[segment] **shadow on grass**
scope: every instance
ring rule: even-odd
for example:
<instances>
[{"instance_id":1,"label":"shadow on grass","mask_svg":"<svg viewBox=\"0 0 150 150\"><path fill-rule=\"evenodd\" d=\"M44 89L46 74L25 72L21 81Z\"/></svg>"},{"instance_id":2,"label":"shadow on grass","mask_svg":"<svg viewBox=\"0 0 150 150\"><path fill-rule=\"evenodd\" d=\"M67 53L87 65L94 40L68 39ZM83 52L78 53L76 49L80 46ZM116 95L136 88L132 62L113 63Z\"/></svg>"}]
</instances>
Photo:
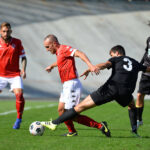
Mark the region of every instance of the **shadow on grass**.
<instances>
[{"instance_id":1,"label":"shadow on grass","mask_svg":"<svg viewBox=\"0 0 150 150\"><path fill-rule=\"evenodd\" d=\"M82 131L88 131L92 130L90 131L94 130L98 130L94 128L86 128L88 129L84 128L86 129L82 128L76 128L78 132L79 134L75 137L82 137L80 138L85 137L85 138L88 137L86 138L91 137L92 137L97 138L95 137L99 138L107 138L106 136L101 133L102 132L99 133L103 135L95 135L93 137L93 133L91 136L89 134L87 135L83 135L79 133L81 130ZM125 138L123 139L127 138L128 140L129 138L133 139L131 138L136 139L134 138L139 139L149 139L150 137L150 136L144 136L136 137L129 133L129 136L122 136L124 135L119 136L115 136L115 134L112 134L111 138L109 138L107 139L116 139L123 138L121 139ZM127 131L131 132L127 129L111 129L111 131L125 132ZM63 137L65 136L58 135L58 131L57 134L56 133L55 135L53 131L49 131L53 133L53 135L50 136L58 136ZM61 127L57 130L66 130L66 128ZM49 136L48 134L47 136Z\"/></svg>"}]
</instances>

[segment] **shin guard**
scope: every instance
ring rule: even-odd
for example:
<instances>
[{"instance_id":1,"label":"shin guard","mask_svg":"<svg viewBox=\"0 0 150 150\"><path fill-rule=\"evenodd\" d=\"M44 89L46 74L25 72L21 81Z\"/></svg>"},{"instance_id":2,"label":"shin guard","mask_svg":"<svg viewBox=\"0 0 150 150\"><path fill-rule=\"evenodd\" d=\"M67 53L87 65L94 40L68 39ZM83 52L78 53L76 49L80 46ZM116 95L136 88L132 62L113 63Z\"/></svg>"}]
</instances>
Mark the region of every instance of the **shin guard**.
<instances>
[{"instance_id":1,"label":"shin guard","mask_svg":"<svg viewBox=\"0 0 150 150\"><path fill-rule=\"evenodd\" d=\"M128 110L129 114L130 121L132 129L132 132L137 132L137 117L136 108L133 108Z\"/></svg>"},{"instance_id":2,"label":"shin guard","mask_svg":"<svg viewBox=\"0 0 150 150\"><path fill-rule=\"evenodd\" d=\"M25 101L23 95L23 93L18 93L14 96L16 96L16 103L17 117L19 119L23 118L22 117L23 112L24 108Z\"/></svg>"}]
</instances>

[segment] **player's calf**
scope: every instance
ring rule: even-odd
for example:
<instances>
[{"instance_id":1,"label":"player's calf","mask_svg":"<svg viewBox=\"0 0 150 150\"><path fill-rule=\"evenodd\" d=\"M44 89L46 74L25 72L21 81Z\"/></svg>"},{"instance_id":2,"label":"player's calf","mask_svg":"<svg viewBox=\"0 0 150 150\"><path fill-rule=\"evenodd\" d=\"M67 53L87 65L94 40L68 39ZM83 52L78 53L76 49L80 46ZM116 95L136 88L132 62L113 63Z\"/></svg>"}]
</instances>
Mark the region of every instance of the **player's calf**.
<instances>
[{"instance_id":1,"label":"player's calf","mask_svg":"<svg viewBox=\"0 0 150 150\"><path fill-rule=\"evenodd\" d=\"M17 93L16 95L15 93L16 99L16 104L17 114L17 118L21 119L22 117L24 108L25 102L23 95L23 93Z\"/></svg>"}]
</instances>

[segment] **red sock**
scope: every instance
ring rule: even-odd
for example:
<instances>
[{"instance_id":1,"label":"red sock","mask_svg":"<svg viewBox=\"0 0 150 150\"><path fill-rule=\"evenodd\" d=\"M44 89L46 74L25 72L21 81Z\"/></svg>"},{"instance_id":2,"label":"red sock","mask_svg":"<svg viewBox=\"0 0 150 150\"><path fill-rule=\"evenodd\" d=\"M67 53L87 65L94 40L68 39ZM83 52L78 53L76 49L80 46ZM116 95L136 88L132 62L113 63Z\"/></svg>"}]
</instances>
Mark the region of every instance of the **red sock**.
<instances>
[{"instance_id":1,"label":"red sock","mask_svg":"<svg viewBox=\"0 0 150 150\"><path fill-rule=\"evenodd\" d=\"M75 128L74 127L73 121L72 120L68 120L64 122L67 127L70 133L71 132L76 132Z\"/></svg>"},{"instance_id":2,"label":"red sock","mask_svg":"<svg viewBox=\"0 0 150 150\"><path fill-rule=\"evenodd\" d=\"M16 96L16 103L17 117L19 119L21 119L23 114L24 107L25 101L23 95L23 93L18 93L14 96Z\"/></svg>"},{"instance_id":3,"label":"red sock","mask_svg":"<svg viewBox=\"0 0 150 150\"><path fill-rule=\"evenodd\" d=\"M91 127L99 129L102 127L101 123L99 123L88 117L84 115L78 115L77 118L77 122L80 124Z\"/></svg>"}]
</instances>

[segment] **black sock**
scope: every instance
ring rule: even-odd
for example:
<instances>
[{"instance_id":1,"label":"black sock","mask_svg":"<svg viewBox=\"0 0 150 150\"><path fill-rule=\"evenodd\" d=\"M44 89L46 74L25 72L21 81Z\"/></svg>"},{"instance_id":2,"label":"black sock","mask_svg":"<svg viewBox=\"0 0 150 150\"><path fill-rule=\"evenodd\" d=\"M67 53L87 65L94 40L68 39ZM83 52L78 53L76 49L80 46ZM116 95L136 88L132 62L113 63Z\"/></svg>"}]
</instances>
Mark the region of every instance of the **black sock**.
<instances>
[{"instance_id":1,"label":"black sock","mask_svg":"<svg viewBox=\"0 0 150 150\"><path fill-rule=\"evenodd\" d=\"M133 132L137 133L137 119L136 114L137 116L136 112L136 108L133 108L128 110L129 114L130 121L132 129L132 133Z\"/></svg>"},{"instance_id":2,"label":"black sock","mask_svg":"<svg viewBox=\"0 0 150 150\"><path fill-rule=\"evenodd\" d=\"M59 117L55 120L52 121L52 123L57 124L63 123L65 121L72 119L77 115L79 114L74 110L74 108L71 109L65 112Z\"/></svg>"},{"instance_id":3,"label":"black sock","mask_svg":"<svg viewBox=\"0 0 150 150\"><path fill-rule=\"evenodd\" d=\"M143 108L145 107L140 107L135 109L137 109L137 120L142 121Z\"/></svg>"}]
</instances>

